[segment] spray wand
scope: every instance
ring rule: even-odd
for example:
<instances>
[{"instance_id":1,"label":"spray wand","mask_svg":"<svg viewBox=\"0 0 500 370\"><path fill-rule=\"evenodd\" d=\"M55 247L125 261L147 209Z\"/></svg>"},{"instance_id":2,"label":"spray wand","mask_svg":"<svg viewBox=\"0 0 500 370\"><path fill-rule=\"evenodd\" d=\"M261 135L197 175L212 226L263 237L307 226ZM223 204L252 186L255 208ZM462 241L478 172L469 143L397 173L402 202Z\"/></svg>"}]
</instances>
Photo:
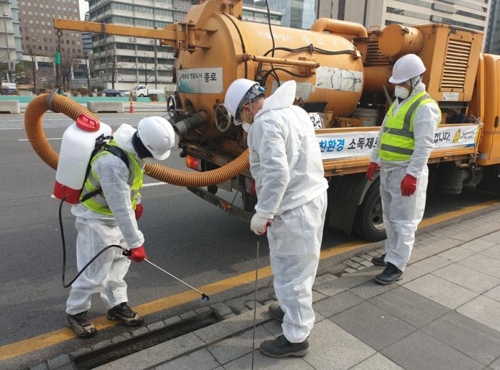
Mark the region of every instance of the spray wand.
<instances>
[{"instance_id":1,"label":"spray wand","mask_svg":"<svg viewBox=\"0 0 500 370\"><path fill-rule=\"evenodd\" d=\"M202 300L206 300L209 301L210 297L192 286L180 279L163 269L152 262L145 258L144 261L145 261L159 270L163 272L176 280L181 283L200 294ZM130 256L131 254L131 250L122 247L123 255L126 256Z\"/></svg>"}]
</instances>

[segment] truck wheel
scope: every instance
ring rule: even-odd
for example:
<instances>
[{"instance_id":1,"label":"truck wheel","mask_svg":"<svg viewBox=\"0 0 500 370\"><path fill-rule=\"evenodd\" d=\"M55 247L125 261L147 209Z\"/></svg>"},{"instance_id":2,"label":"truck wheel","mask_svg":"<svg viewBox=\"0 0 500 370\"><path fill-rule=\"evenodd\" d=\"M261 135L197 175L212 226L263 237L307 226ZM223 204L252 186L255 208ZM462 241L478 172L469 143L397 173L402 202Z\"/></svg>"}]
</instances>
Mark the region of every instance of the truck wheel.
<instances>
[{"instance_id":1,"label":"truck wheel","mask_svg":"<svg viewBox=\"0 0 500 370\"><path fill-rule=\"evenodd\" d=\"M361 205L358 207L354 224L354 231L362 238L372 242L379 241L385 239L386 237L385 227L383 221L381 197L379 192L380 180L376 179L368 190Z\"/></svg>"}]
</instances>

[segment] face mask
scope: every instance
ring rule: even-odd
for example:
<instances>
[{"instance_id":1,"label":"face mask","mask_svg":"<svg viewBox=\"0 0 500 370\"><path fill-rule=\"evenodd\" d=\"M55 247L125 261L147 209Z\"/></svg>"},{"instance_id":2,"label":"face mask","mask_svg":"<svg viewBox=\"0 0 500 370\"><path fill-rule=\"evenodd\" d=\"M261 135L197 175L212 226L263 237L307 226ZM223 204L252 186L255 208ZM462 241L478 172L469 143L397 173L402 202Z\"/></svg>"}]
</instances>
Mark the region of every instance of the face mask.
<instances>
[{"instance_id":1,"label":"face mask","mask_svg":"<svg viewBox=\"0 0 500 370\"><path fill-rule=\"evenodd\" d=\"M404 99L408 98L409 94L409 90L399 85L395 87L395 95L396 97L404 100Z\"/></svg>"},{"instance_id":2,"label":"face mask","mask_svg":"<svg viewBox=\"0 0 500 370\"><path fill-rule=\"evenodd\" d=\"M245 131L246 132L248 133L252 125L252 124L244 122L242 125L242 127Z\"/></svg>"}]
</instances>

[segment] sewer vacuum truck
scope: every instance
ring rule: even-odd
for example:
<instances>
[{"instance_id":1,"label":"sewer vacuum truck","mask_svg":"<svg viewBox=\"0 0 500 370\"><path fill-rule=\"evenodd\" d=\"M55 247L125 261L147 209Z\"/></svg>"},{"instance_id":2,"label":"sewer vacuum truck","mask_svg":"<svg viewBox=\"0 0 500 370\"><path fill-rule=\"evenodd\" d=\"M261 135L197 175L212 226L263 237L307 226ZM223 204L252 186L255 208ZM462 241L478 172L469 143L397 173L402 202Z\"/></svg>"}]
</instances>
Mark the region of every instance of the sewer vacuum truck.
<instances>
[{"instance_id":1,"label":"sewer vacuum truck","mask_svg":"<svg viewBox=\"0 0 500 370\"><path fill-rule=\"evenodd\" d=\"M373 241L385 238L378 180L370 182L365 179L365 173L381 122L393 99L392 87L388 82L393 64L403 55L413 53L420 56L427 68L423 78L429 94L439 103L443 117L435 136L435 148L429 160L430 185L447 194L459 194L464 184L475 185L481 189L500 193L499 92L500 57L482 53L483 34L442 24L433 24L410 27L394 24L368 32L361 24L324 18L316 20L308 31L242 20L242 1L209 0L191 7L184 20L161 29L150 29L84 21L54 20L54 29L112 34L117 42L130 36L159 39L161 44L174 48L176 57L174 76L177 89L167 100L168 118L174 127L188 167L197 170L188 181L159 164L146 166L146 173L159 180L187 187L190 191L237 217L247 220L251 218L256 200L254 182L248 169L248 152L245 132L227 112L223 104L226 90L237 77L254 80L265 86L267 97L283 82L293 78L297 83L296 103L309 112L311 121L303 124L314 124L329 186L328 225ZM219 189L241 193L241 200L237 206L223 198Z\"/></svg>"}]
</instances>

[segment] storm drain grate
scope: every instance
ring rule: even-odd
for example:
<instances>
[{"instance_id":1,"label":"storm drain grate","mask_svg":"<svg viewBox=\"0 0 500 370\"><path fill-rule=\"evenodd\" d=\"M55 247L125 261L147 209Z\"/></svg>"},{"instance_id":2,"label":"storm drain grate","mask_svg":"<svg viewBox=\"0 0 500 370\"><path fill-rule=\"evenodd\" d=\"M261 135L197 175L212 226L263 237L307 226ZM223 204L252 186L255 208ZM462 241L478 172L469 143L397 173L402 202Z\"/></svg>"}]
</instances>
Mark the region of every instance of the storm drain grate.
<instances>
[{"instance_id":1,"label":"storm drain grate","mask_svg":"<svg viewBox=\"0 0 500 370\"><path fill-rule=\"evenodd\" d=\"M77 370L89 370L137 352L202 328L211 325L220 321L220 317L215 312L211 311L190 317L179 322L151 332L113 344L108 346L73 358L73 362Z\"/></svg>"}]
</instances>

